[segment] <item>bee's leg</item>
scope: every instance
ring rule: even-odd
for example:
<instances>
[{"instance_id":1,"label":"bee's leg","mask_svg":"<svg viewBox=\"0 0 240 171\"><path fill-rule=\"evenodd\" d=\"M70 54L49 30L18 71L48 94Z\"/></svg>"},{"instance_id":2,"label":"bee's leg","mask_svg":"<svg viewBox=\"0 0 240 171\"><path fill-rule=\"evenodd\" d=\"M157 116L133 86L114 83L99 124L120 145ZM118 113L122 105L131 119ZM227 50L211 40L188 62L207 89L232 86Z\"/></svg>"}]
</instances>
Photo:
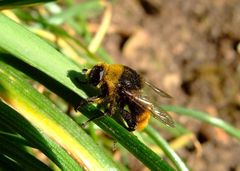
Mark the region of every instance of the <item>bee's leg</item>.
<instances>
[{"instance_id":1,"label":"bee's leg","mask_svg":"<svg viewBox=\"0 0 240 171\"><path fill-rule=\"evenodd\" d=\"M92 96L94 97L90 97L86 99L86 103L97 103L98 104L102 102L103 101L103 97L101 96Z\"/></svg>"},{"instance_id":2,"label":"bee's leg","mask_svg":"<svg viewBox=\"0 0 240 171\"><path fill-rule=\"evenodd\" d=\"M96 115L92 117L88 120L86 122L82 123L82 127L86 127L88 124L90 122L94 120L99 119L106 116L106 115L105 111L104 113L101 114L103 115ZM98 104L99 109L100 108L105 106L108 102L108 98L97 97L97 100L100 100L97 102L101 101L102 102ZM91 99L90 100L91 102Z\"/></svg>"},{"instance_id":3,"label":"bee's leg","mask_svg":"<svg viewBox=\"0 0 240 171\"><path fill-rule=\"evenodd\" d=\"M108 109L107 107L106 113L110 116L113 116L115 114L116 110L116 101L115 100L112 100L108 103L110 104Z\"/></svg>"},{"instance_id":4,"label":"bee's leg","mask_svg":"<svg viewBox=\"0 0 240 171\"><path fill-rule=\"evenodd\" d=\"M88 98L85 100L83 100L79 103L77 107L75 107L75 111L77 111L79 108L80 107L83 105L85 105L89 103L93 103L100 104L104 103L108 100L106 98L107 92L107 88L105 84L102 84L100 88L101 90L101 94L97 96L93 96Z\"/></svg>"},{"instance_id":5,"label":"bee's leg","mask_svg":"<svg viewBox=\"0 0 240 171\"><path fill-rule=\"evenodd\" d=\"M107 105L108 102L109 104L109 100L106 96L108 91L107 92L107 88L106 84L102 84L101 87L98 87L101 89L101 93L100 95L91 97L85 100L83 104L81 104L76 108L78 109L81 105L89 103L97 103L99 108L103 107ZM105 113L104 111L103 115L98 115L94 116L88 120L84 123L81 125L84 127L86 127L87 124L92 121L103 117L107 115Z\"/></svg>"},{"instance_id":6,"label":"bee's leg","mask_svg":"<svg viewBox=\"0 0 240 171\"><path fill-rule=\"evenodd\" d=\"M96 120L106 116L105 114L101 115L96 115L91 118L85 122L83 124L82 122L82 127L84 127L85 128L89 123L90 122L94 120Z\"/></svg>"},{"instance_id":7,"label":"bee's leg","mask_svg":"<svg viewBox=\"0 0 240 171\"><path fill-rule=\"evenodd\" d=\"M128 126L127 129L127 130L133 132L131 131L135 131L136 127L136 117L129 112L125 110L122 110L122 116L126 122Z\"/></svg>"},{"instance_id":8,"label":"bee's leg","mask_svg":"<svg viewBox=\"0 0 240 171\"><path fill-rule=\"evenodd\" d=\"M83 100L75 107L74 108L76 112L80 107L89 103L101 103L101 102L103 98L102 96L92 96L94 97L90 97L85 100Z\"/></svg>"}]
</instances>

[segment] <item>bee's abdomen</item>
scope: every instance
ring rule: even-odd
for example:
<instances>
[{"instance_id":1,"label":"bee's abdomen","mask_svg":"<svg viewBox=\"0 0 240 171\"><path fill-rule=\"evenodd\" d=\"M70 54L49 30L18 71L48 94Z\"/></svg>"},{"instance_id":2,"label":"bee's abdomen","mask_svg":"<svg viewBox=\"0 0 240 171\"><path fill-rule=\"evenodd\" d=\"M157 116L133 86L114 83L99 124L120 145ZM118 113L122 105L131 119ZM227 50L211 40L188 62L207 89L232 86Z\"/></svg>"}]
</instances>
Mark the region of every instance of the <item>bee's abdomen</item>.
<instances>
[{"instance_id":1,"label":"bee's abdomen","mask_svg":"<svg viewBox=\"0 0 240 171\"><path fill-rule=\"evenodd\" d=\"M144 111L138 115L137 116L136 121L137 119L137 123L136 128L138 130L142 130L147 126L150 116L150 111L148 110L146 110Z\"/></svg>"},{"instance_id":2,"label":"bee's abdomen","mask_svg":"<svg viewBox=\"0 0 240 171\"><path fill-rule=\"evenodd\" d=\"M147 126L150 116L151 113L146 107L140 106L134 102L132 101L130 101L127 103L131 112L131 113L136 120L136 125L135 129L140 130L142 130Z\"/></svg>"}]
</instances>

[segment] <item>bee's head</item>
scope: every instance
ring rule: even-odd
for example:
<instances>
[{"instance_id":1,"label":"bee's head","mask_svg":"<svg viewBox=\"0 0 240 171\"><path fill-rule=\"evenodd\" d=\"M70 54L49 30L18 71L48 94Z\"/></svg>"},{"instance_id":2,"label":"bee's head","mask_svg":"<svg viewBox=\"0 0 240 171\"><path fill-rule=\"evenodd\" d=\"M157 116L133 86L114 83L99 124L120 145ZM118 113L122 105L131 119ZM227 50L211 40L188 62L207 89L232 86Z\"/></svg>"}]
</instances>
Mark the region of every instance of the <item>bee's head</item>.
<instances>
[{"instance_id":1,"label":"bee's head","mask_svg":"<svg viewBox=\"0 0 240 171\"><path fill-rule=\"evenodd\" d=\"M87 71L86 75L87 73L89 83L93 85L93 86L97 86L102 79L103 78L104 70L104 66L102 65L95 65L93 68L88 71Z\"/></svg>"}]
</instances>

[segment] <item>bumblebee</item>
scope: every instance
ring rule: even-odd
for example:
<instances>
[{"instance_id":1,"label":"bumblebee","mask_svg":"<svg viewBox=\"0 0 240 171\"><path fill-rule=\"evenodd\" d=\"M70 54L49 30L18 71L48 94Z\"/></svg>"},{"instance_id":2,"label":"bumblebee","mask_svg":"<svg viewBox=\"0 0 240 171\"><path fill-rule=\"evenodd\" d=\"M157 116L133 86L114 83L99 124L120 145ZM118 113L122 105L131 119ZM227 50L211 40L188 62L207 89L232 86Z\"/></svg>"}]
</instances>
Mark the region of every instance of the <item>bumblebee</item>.
<instances>
[{"instance_id":1,"label":"bumblebee","mask_svg":"<svg viewBox=\"0 0 240 171\"><path fill-rule=\"evenodd\" d=\"M147 82L134 70L129 67L119 64L112 64L100 63L89 69L83 69L83 72L86 76L88 83L100 89L100 93L98 96L94 96L87 99L86 100L87 103L96 103L100 106L105 107L105 113L112 117L116 113L120 114L126 128L130 131L139 130L143 130L147 125L151 114L165 124L172 127L174 126L174 122L167 112L160 108L158 109L144 96L142 94L142 90L145 85L149 87L161 96L169 98L171 97L166 93L162 90ZM90 121L99 117L94 117L89 120Z\"/></svg>"}]
</instances>

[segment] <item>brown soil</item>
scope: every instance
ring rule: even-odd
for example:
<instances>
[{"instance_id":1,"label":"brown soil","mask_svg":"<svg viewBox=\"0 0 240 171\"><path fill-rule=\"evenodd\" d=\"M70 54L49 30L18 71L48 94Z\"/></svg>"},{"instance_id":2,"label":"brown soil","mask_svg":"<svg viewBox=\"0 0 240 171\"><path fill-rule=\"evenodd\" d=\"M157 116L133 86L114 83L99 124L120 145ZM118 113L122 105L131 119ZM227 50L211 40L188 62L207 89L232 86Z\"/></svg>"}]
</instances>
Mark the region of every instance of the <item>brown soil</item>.
<instances>
[{"instance_id":1,"label":"brown soil","mask_svg":"<svg viewBox=\"0 0 240 171\"><path fill-rule=\"evenodd\" d=\"M140 71L145 77L145 78L172 95L174 98L169 104L179 105L188 108L192 108L207 112L214 116L220 117L229 122L236 127L240 128L240 61L240 0L219 0L215 1L203 0L199 1L189 0L177 0L173 1L165 0L140 0L136 1L122 0L116 2L113 6L113 17L110 31L105 40L105 47L118 63L123 63ZM240 171L240 145L238 141L231 137L221 130L195 120L180 116L175 119L196 134L203 150L201 155L197 157L194 149L186 148L178 150L179 154L186 162L189 168L195 171L217 170L220 171Z\"/></svg>"}]
</instances>

